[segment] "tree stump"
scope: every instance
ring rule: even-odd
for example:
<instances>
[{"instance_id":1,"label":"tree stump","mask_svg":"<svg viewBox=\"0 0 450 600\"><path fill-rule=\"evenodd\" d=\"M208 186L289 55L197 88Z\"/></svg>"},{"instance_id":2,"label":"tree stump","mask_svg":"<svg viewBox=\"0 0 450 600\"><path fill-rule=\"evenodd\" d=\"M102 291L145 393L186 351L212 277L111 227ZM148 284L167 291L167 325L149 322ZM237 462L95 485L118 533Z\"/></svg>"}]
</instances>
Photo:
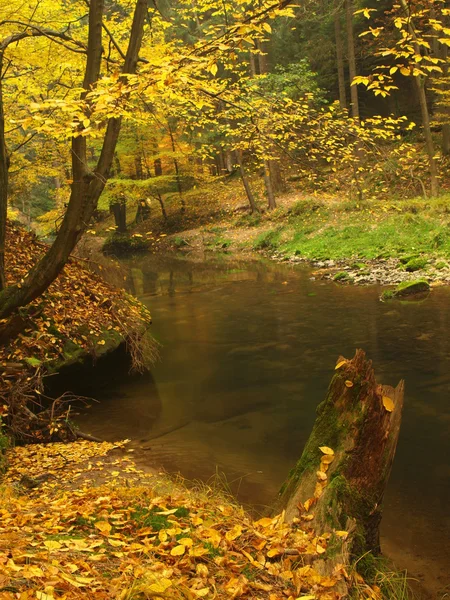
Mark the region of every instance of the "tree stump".
<instances>
[{"instance_id":1,"label":"tree stump","mask_svg":"<svg viewBox=\"0 0 450 600\"><path fill-rule=\"evenodd\" d=\"M362 350L357 350L353 360L339 359L326 398L317 409L318 415L310 437L298 462L291 472L281 491L276 511L285 510L286 521L300 521L303 525L312 527L317 535L329 534L327 554L323 557L330 566L347 563L349 556L358 557L369 551L376 553L380 552L379 529L382 514L381 507L384 493L391 470L399 434L404 392L403 380L394 388L377 384L371 362L367 360Z\"/></svg>"}]
</instances>

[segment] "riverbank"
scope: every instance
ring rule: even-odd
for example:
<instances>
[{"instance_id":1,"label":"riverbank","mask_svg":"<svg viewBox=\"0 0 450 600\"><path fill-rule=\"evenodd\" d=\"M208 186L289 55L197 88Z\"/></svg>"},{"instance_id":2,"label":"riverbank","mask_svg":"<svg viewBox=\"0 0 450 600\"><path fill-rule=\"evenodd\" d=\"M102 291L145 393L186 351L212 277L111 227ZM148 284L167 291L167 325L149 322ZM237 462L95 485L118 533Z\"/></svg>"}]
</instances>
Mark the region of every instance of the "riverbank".
<instances>
[{"instance_id":1,"label":"riverbank","mask_svg":"<svg viewBox=\"0 0 450 600\"><path fill-rule=\"evenodd\" d=\"M206 252L223 252L248 255L260 252L275 260L293 262L307 262L317 269L317 277L333 279L342 283L391 285L420 278L439 284L450 285L450 229L449 194L434 199L416 199L374 200L359 202L333 196L306 194L293 190L279 196L277 209L269 212L265 210L260 189L259 213L249 213L239 181L231 178L187 193L185 198L186 210L181 214L177 199L166 202L167 220L162 219L155 206L149 220L137 225L130 222L130 233L147 244L152 253L165 252L168 248L179 249L192 256ZM105 235L105 225L99 228L100 235Z\"/></svg>"},{"instance_id":2,"label":"riverbank","mask_svg":"<svg viewBox=\"0 0 450 600\"><path fill-rule=\"evenodd\" d=\"M337 600L343 597L338 585L345 581L357 598L382 598L380 588L368 586L360 575L337 565L332 575L321 576L312 564L326 555L329 536L316 537L306 524L297 519L292 526L285 524L281 515L254 520L228 496L219 490L203 485L192 487L151 470L141 471L136 468L126 442L108 443L77 442L70 444L37 445L17 448L8 452L9 469L0 488L0 593L5 600L36 598L42 600L86 598L127 600L143 598L255 598L271 600ZM406 596L386 596L400 599Z\"/></svg>"},{"instance_id":3,"label":"riverbank","mask_svg":"<svg viewBox=\"0 0 450 600\"><path fill-rule=\"evenodd\" d=\"M89 269L89 262L72 257L59 276L46 292L36 300L20 310L14 317L0 321L0 353L1 371L0 394L0 417L13 436L25 442L30 442L49 439L57 440L64 434L67 408L63 402L53 402L51 411L47 411L48 403L39 401L45 386L45 377L73 364L96 360L118 348L122 344L127 344L134 357L135 367L142 366L147 356L156 350L145 333L151 321L149 311L134 298L118 288L114 288ZM38 241L35 236L19 227L9 224L7 231L6 276L8 284L21 280L47 249L46 245Z\"/></svg>"}]
</instances>

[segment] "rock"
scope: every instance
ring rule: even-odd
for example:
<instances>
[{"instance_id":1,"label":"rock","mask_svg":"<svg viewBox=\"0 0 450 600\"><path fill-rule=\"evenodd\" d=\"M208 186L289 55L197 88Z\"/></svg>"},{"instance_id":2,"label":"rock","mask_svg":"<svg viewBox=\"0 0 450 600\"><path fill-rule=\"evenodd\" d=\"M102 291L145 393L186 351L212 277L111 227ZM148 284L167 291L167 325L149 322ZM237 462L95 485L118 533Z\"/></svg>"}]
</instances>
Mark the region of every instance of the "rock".
<instances>
[{"instance_id":1,"label":"rock","mask_svg":"<svg viewBox=\"0 0 450 600\"><path fill-rule=\"evenodd\" d=\"M426 280L420 278L420 280L401 282L403 283L398 284L397 288L393 290L386 290L382 293L381 300L385 301L391 299L401 298L412 295L429 292L430 290L430 286Z\"/></svg>"}]
</instances>

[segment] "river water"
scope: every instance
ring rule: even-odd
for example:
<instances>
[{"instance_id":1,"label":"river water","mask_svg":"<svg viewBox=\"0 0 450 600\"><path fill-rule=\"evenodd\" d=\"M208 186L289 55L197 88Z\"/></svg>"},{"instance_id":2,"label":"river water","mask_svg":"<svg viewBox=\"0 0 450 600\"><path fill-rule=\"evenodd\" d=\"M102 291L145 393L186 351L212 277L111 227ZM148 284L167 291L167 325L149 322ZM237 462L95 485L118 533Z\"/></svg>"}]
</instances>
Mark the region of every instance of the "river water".
<instances>
[{"instance_id":1,"label":"river water","mask_svg":"<svg viewBox=\"0 0 450 600\"><path fill-rule=\"evenodd\" d=\"M81 391L100 400L78 417L82 429L106 439L132 438L138 460L202 480L218 477L244 502L261 511L271 503L290 468L298 458L314 423L316 406L323 400L338 356L352 357L356 348L362 348L373 361L378 381L395 386L402 377L407 383L401 435L386 498L382 529L383 550L428 590L427 598L450 598L450 454L450 289L437 289L424 301L380 303L377 287L353 287L315 280L311 270L279 264L218 259L210 262L192 262L182 258L144 256L127 262L129 287L151 310L153 318L152 334L161 344L161 360L148 375L128 377L117 367L86 381Z\"/></svg>"}]
</instances>

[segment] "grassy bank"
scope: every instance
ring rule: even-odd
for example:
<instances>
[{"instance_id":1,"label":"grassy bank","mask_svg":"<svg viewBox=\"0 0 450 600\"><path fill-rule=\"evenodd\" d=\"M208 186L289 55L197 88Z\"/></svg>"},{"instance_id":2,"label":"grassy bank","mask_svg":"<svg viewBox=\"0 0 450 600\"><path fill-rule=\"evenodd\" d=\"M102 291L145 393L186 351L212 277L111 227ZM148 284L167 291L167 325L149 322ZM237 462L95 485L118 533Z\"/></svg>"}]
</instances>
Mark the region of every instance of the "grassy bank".
<instances>
[{"instance_id":1,"label":"grassy bank","mask_svg":"<svg viewBox=\"0 0 450 600\"><path fill-rule=\"evenodd\" d=\"M142 472L137 469L125 444L79 442L71 444L36 445L19 448L8 452L9 470L0 487L0 597L6 600L21 599L55 600L61 598L141 600L152 598L194 599L199 598L249 598L265 600L337 600L343 596L339 589L344 581L350 588L354 598L382 599L382 584L369 587L356 569L349 573L344 566L337 565L332 574L320 575L313 562L326 556L329 536L318 537L299 519L291 526L284 523L281 515L270 518L253 519L229 497L219 490L205 485L190 487L155 472ZM396 592L388 596L392 600L406 598ZM380 575L377 569L372 575L375 579Z\"/></svg>"}]
</instances>

